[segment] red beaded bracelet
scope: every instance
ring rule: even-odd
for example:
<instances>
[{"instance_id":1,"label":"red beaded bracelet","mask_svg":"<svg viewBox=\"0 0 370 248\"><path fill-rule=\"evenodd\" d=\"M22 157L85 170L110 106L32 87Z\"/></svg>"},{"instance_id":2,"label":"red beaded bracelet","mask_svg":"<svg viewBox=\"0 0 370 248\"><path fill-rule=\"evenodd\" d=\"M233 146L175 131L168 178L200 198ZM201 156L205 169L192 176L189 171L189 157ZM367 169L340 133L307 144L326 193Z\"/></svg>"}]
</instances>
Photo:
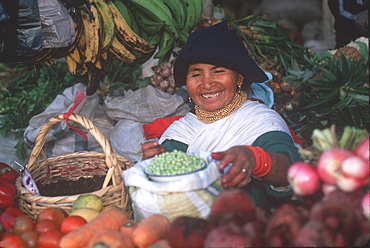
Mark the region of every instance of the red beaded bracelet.
<instances>
[{"instance_id":1,"label":"red beaded bracelet","mask_svg":"<svg viewBox=\"0 0 370 248\"><path fill-rule=\"evenodd\" d=\"M255 166L251 174L257 177L262 177L268 174L271 169L272 163L272 161L269 153L265 152L262 148L254 146L245 145L245 147L248 147L253 153L255 157Z\"/></svg>"}]
</instances>

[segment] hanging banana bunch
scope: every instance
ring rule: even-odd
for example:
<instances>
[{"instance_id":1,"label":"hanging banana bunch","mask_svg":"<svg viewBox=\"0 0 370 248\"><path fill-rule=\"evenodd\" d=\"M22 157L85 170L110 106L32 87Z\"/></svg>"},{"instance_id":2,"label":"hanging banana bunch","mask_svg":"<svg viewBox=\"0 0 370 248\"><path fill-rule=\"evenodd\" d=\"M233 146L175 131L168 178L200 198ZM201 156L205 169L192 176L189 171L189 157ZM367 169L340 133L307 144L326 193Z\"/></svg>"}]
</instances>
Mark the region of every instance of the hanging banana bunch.
<instances>
[{"instance_id":1,"label":"hanging banana bunch","mask_svg":"<svg viewBox=\"0 0 370 248\"><path fill-rule=\"evenodd\" d=\"M99 83L99 72L103 70L108 63L113 60L118 60L128 64L141 64L153 56L161 60L168 59L176 43L181 46L186 40L192 28L196 26L202 12L202 0L91 0L87 0L84 8L75 9L72 15L74 20L76 33L74 43L63 49L63 53L55 53L57 49L45 51L43 56L33 63L36 64L45 63L52 66L54 59L64 57L71 75L81 75L88 74L90 80L88 87L92 94Z\"/></svg>"}]
</instances>

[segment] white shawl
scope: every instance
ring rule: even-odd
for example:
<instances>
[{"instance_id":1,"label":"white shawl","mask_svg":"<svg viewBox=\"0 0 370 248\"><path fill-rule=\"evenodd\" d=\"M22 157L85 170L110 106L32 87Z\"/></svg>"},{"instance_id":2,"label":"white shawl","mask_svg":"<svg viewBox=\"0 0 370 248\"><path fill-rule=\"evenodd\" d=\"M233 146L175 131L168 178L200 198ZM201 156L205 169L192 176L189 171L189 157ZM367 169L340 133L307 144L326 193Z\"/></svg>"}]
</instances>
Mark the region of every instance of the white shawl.
<instances>
[{"instance_id":1,"label":"white shawl","mask_svg":"<svg viewBox=\"0 0 370 248\"><path fill-rule=\"evenodd\" d=\"M167 139L171 139L179 141L189 145L187 152L190 153L200 151L207 151L211 152L224 151L233 146L238 145L250 145L261 135L270 131L282 131L290 134L288 126L279 114L265 105L257 102L248 100L242 106L229 116L210 124L201 123L193 113L189 113L179 120L174 122L163 134L159 140L160 144Z\"/></svg>"}]
</instances>

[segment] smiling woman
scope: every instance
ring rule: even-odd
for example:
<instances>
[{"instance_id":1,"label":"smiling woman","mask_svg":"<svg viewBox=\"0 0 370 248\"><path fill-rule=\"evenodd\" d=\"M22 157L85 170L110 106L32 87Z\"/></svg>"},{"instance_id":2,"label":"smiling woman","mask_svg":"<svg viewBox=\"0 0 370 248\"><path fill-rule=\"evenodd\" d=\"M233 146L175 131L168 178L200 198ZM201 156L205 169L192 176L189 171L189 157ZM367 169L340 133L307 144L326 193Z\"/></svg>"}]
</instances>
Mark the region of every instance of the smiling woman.
<instances>
[{"instance_id":1,"label":"smiling woman","mask_svg":"<svg viewBox=\"0 0 370 248\"><path fill-rule=\"evenodd\" d=\"M199 63L197 64L190 65L187 76L187 88L191 99L195 102L197 107L196 110L204 109L208 111L215 111L220 109L229 104L237 95L235 93L238 87L240 88L243 82L243 76L235 71L229 69L208 64Z\"/></svg>"},{"instance_id":2,"label":"smiling woman","mask_svg":"<svg viewBox=\"0 0 370 248\"><path fill-rule=\"evenodd\" d=\"M268 78L250 56L241 39L233 29L225 21L206 28L193 32L177 57L174 66L174 75L176 86L180 87L186 85L190 97L195 105L194 109L182 118L172 123L162 135L158 142L147 142L142 145L143 153L143 159L147 159L157 154L169 151L178 150L190 153L200 151L207 151L212 152L212 158L220 161L218 167L224 174L221 179L223 188L241 187L251 194L257 206L274 208L290 199L292 191L287 179L287 170L292 163L301 160L288 127L279 114L262 103L247 97L252 94L251 83L264 83Z\"/></svg>"}]
</instances>

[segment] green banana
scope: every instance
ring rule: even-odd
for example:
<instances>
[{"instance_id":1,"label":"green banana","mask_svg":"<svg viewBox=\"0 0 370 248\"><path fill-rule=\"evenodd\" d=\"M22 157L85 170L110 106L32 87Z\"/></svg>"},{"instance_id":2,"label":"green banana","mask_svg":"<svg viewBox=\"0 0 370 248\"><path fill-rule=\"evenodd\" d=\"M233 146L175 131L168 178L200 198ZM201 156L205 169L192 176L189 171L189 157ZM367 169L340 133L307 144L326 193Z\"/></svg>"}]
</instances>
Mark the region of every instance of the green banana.
<instances>
[{"instance_id":1,"label":"green banana","mask_svg":"<svg viewBox=\"0 0 370 248\"><path fill-rule=\"evenodd\" d=\"M159 21L153 21L153 20L148 18L145 14L140 11L136 10L135 13L135 18L138 26L141 31L140 33L144 32L145 33L154 35L160 32L161 32L164 27L165 23L163 21L157 22Z\"/></svg>"},{"instance_id":2,"label":"green banana","mask_svg":"<svg viewBox=\"0 0 370 248\"><path fill-rule=\"evenodd\" d=\"M185 25L184 29L189 32L192 28L196 26L198 21L202 14L202 6L203 8L202 0L183 0L185 3L187 10L187 16Z\"/></svg>"},{"instance_id":3,"label":"green banana","mask_svg":"<svg viewBox=\"0 0 370 248\"><path fill-rule=\"evenodd\" d=\"M151 1L143 0L121 0L125 3L131 4L133 6L137 9L141 11L151 19L158 22L162 21L165 23L164 28L168 33L176 39L178 38L178 27L177 29L173 20L171 12L168 8L164 3L157 0L149 0Z\"/></svg>"},{"instance_id":4,"label":"green banana","mask_svg":"<svg viewBox=\"0 0 370 248\"><path fill-rule=\"evenodd\" d=\"M173 19L174 18L178 21L180 29L182 29L185 27L187 11L185 4L186 3L182 0L162 0L165 5L169 8L173 15Z\"/></svg>"},{"instance_id":5,"label":"green banana","mask_svg":"<svg viewBox=\"0 0 370 248\"><path fill-rule=\"evenodd\" d=\"M158 46L159 43L163 35L163 32L159 32L155 34L148 34L148 36L147 41L151 44L157 46Z\"/></svg>"},{"instance_id":6,"label":"green banana","mask_svg":"<svg viewBox=\"0 0 370 248\"><path fill-rule=\"evenodd\" d=\"M163 59L163 57L167 57L167 55L171 52L173 48L174 42L175 41L172 35L167 32L163 32L160 40L158 46L158 51L154 56L154 58L159 59Z\"/></svg>"}]
</instances>

